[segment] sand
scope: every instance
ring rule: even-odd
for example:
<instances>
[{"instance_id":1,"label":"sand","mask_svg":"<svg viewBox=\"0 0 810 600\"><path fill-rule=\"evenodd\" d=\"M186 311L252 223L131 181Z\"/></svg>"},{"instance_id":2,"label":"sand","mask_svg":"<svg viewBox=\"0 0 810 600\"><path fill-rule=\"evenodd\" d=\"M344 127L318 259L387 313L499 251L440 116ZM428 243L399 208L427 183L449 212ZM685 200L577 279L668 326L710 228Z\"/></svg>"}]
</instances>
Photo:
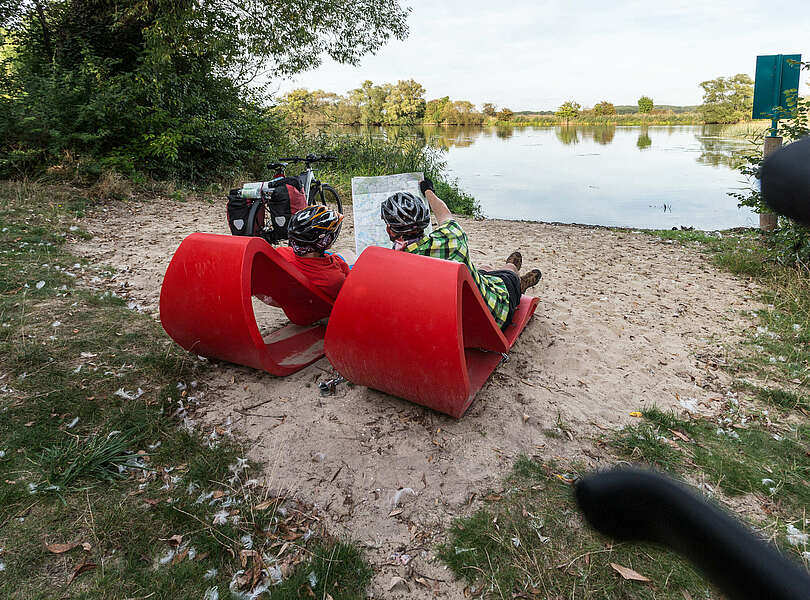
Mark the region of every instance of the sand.
<instances>
[{"instance_id":1,"label":"sand","mask_svg":"<svg viewBox=\"0 0 810 600\"><path fill-rule=\"evenodd\" d=\"M524 255L524 269L540 267L544 278L532 292L541 299L538 310L511 352L511 359L497 370L460 421L369 389L340 385L334 397L321 397L315 382L335 376L326 358L285 379L221 362L208 371L206 399L197 416L206 431L230 417L247 445L249 457L265 465L267 484L315 504L332 522L331 529L354 539L365 547L377 573L368 593L380 598L398 595L387 590L391 577L424 575L437 581L439 596L461 599L463 587L432 556L449 522L477 508L470 498L497 487L519 454L602 467L613 460L594 440L634 420L630 413L650 405L681 410L683 401L710 412L730 389L730 378L719 368L727 349L750 324L749 311L757 307L753 286L715 269L700 252L637 232L523 222L458 218L469 237L475 262L496 264L518 247ZM94 239L75 243L73 250L98 264L110 265L121 271L112 286L157 318L161 280L172 254L184 237L193 232L227 233L224 205L195 200L183 203L163 200L156 202L118 203L96 208L84 222ZM255 301L259 323L266 332L285 320L277 311ZM337 250L353 248L350 208ZM391 558L393 552L407 553L412 559L406 567ZM412 583L410 597L433 596L429 591Z\"/></svg>"}]
</instances>

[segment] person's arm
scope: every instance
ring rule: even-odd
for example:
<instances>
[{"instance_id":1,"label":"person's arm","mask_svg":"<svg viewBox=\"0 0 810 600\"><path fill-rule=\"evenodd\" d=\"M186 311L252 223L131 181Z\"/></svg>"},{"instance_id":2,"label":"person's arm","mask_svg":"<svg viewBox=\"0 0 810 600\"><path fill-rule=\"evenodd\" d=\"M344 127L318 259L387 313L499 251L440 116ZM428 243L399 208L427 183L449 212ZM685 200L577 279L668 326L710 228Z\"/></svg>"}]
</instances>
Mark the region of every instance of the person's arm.
<instances>
[{"instance_id":1,"label":"person's arm","mask_svg":"<svg viewBox=\"0 0 810 600\"><path fill-rule=\"evenodd\" d=\"M425 178L420 184L420 189L428 201L431 210L440 225L452 219L452 214L447 206L435 193L433 189L433 183L429 178Z\"/></svg>"}]
</instances>

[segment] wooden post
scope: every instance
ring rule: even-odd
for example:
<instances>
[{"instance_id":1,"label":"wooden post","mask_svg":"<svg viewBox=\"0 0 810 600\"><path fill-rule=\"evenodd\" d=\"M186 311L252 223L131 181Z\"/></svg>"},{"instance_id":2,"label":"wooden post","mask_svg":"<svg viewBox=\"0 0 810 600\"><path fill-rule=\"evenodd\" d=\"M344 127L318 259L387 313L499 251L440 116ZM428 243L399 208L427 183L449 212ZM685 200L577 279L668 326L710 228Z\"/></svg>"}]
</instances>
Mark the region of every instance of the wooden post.
<instances>
[{"instance_id":1,"label":"wooden post","mask_svg":"<svg viewBox=\"0 0 810 600\"><path fill-rule=\"evenodd\" d=\"M782 137L770 135L764 138L763 156L766 157L782 147ZM777 214L770 212L765 213L760 213L760 229L764 231L774 231L777 225Z\"/></svg>"}]
</instances>

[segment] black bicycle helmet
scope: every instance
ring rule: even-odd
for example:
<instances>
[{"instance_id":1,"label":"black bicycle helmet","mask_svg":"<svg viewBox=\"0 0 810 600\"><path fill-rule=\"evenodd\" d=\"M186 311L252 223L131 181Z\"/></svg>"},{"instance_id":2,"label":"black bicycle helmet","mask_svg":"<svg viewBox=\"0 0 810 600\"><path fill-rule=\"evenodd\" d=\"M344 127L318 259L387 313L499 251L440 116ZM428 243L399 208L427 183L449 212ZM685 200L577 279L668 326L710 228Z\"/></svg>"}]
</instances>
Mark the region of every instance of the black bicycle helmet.
<instances>
[{"instance_id":1,"label":"black bicycle helmet","mask_svg":"<svg viewBox=\"0 0 810 600\"><path fill-rule=\"evenodd\" d=\"M288 227L288 237L292 248L298 254L304 254L309 252L318 251L322 252L331 246L336 239L341 229L344 216L338 212L321 205L315 205L303 209L297 212L291 217Z\"/></svg>"},{"instance_id":2,"label":"black bicycle helmet","mask_svg":"<svg viewBox=\"0 0 810 600\"><path fill-rule=\"evenodd\" d=\"M381 205L381 217L395 234L405 234L424 230L430 224L430 215L428 207L423 200L409 192L398 192L385 200Z\"/></svg>"}]
</instances>

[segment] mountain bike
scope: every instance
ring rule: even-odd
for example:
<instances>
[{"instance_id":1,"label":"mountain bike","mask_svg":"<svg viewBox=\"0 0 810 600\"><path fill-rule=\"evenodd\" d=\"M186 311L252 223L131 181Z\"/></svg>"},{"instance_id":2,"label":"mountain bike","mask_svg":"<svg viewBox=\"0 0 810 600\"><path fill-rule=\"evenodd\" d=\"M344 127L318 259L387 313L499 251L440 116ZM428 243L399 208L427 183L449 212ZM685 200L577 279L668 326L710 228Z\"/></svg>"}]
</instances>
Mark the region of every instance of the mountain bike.
<instances>
[{"instance_id":1,"label":"mountain bike","mask_svg":"<svg viewBox=\"0 0 810 600\"><path fill-rule=\"evenodd\" d=\"M279 158L277 162L273 163L269 166L276 171L275 178L284 177L289 163L304 163L306 169L297 177L301 182L302 188L309 205L323 205L342 214L342 203L338 192L332 187L316 179L312 163L334 161L338 159L333 156L309 154L305 157L294 157Z\"/></svg>"}]
</instances>

